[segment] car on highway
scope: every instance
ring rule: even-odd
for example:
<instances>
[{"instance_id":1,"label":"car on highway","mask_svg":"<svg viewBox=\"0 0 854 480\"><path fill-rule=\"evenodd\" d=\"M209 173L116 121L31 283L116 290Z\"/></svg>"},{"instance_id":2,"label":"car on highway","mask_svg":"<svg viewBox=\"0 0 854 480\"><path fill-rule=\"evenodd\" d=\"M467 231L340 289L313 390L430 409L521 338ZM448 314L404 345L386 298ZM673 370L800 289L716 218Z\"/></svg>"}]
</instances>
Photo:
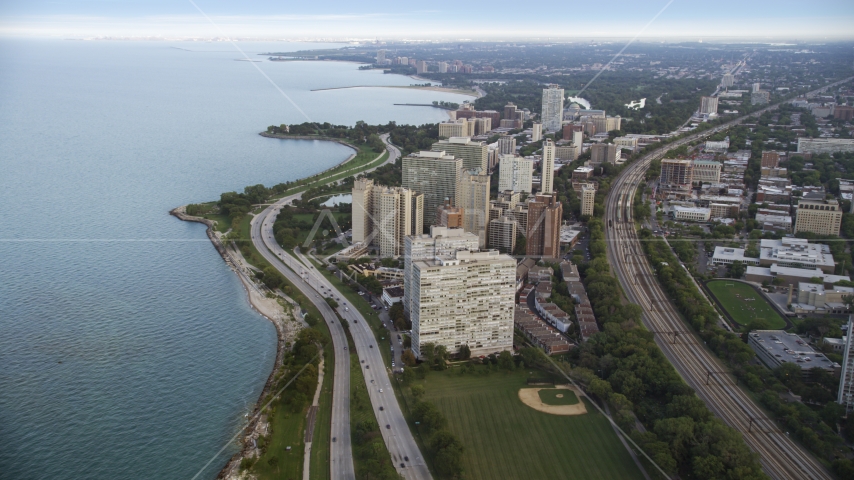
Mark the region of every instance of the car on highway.
<instances>
[{"instance_id":1,"label":"car on highway","mask_svg":"<svg viewBox=\"0 0 854 480\"><path fill-rule=\"evenodd\" d=\"M337 437L333 437L332 440L334 442L338 441L337 440Z\"/></svg>"},{"instance_id":2,"label":"car on highway","mask_svg":"<svg viewBox=\"0 0 854 480\"><path fill-rule=\"evenodd\" d=\"M372 343L370 346L369 344L369 348L373 348L373 347Z\"/></svg>"},{"instance_id":3,"label":"car on highway","mask_svg":"<svg viewBox=\"0 0 854 480\"><path fill-rule=\"evenodd\" d=\"M383 389L379 389L379 391L378 389L379 393L383 393Z\"/></svg>"},{"instance_id":4,"label":"car on highway","mask_svg":"<svg viewBox=\"0 0 854 480\"><path fill-rule=\"evenodd\" d=\"M380 406L379 409L380 411L384 411L384 407L382 406Z\"/></svg>"},{"instance_id":5,"label":"car on highway","mask_svg":"<svg viewBox=\"0 0 854 480\"><path fill-rule=\"evenodd\" d=\"M390 429L390 424L387 424L386 427L388 429Z\"/></svg>"},{"instance_id":6,"label":"car on highway","mask_svg":"<svg viewBox=\"0 0 854 480\"><path fill-rule=\"evenodd\" d=\"M402 462L401 461L400 466L401 468L405 468L405 464Z\"/></svg>"}]
</instances>

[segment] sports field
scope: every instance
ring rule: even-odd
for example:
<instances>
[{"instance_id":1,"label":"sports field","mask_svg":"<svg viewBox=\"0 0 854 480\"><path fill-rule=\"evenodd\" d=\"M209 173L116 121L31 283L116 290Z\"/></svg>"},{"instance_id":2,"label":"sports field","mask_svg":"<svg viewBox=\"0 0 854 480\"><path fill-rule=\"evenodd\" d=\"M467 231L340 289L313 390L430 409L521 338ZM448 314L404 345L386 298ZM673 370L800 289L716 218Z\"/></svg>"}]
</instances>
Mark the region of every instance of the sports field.
<instances>
[{"instance_id":1,"label":"sports field","mask_svg":"<svg viewBox=\"0 0 854 480\"><path fill-rule=\"evenodd\" d=\"M755 320L761 318L768 322L770 329L784 329L787 323L766 300L766 299L751 286L743 283L724 280L714 280L706 284L708 288L737 324L746 326Z\"/></svg>"},{"instance_id":2,"label":"sports field","mask_svg":"<svg viewBox=\"0 0 854 480\"><path fill-rule=\"evenodd\" d=\"M573 416L559 416L539 412L523 404L519 398L518 391L526 386L527 371L493 371L486 375L470 373L461 374L454 368L444 372L430 372L422 383L426 389L425 400L434 403L447 418L449 427L458 437L464 446L464 477L471 480L516 479L522 480L556 478L567 479L643 479L642 475L606 419L587 403L588 414ZM565 395L569 390L559 390Z\"/></svg>"},{"instance_id":3,"label":"sports field","mask_svg":"<svg viewBox=\"0 0 854 480\"><path fill-rule=\"evenodd\" d=\"M542 389L538 391L540 399L544 404L551 405L574 405L578 403L578 399L574 392L570 390L548 389Z\"/></svg>"}]
</instances>

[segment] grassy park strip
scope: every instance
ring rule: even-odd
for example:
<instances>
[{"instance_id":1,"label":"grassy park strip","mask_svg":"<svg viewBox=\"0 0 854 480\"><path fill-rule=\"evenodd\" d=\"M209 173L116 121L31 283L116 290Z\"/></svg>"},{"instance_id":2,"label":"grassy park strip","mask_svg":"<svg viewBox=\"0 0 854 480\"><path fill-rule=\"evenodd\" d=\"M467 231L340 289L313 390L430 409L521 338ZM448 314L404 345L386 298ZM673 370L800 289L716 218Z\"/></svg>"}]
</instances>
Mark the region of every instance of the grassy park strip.
<instances>
[{"instance_id":1,"label":"grassy park strip","mask_svg":"<svg viewBox=\"0 0 854 480\"><path fill-rule=\"evenodd\" d=\"M787 325L784 320L759 292L753 287L744 283L724 280L713 280L705 284L733 320L741 326L757 325L761 321L765 327L759 329L783 329Z\"/></svg>"}]
</instances>

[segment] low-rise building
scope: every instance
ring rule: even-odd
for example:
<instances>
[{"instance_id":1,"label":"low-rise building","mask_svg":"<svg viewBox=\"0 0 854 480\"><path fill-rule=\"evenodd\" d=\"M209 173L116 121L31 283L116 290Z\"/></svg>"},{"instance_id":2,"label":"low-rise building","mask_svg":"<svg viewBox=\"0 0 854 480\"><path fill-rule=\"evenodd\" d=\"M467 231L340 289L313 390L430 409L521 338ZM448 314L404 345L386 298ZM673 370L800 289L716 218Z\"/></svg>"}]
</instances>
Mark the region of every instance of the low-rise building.
<instances>
[{"instance_id":1,"label":"low-rise building","mask_svg":"<svg viewBox=\"0 0 854 480\"><path fill-rule=\"evenodd\" d=\"M851 310L846 301L846 297L851 297L854 293L854 287L833 286L832 288L825 288L823 284L799 282L797 302L793 302L791 306L792 310L796 313L829 314L841 314L850 313Z\"/></svg>"},{"instance_id":2,"label":"low-rise building","mask_svg":"<svg viewBox=\"0 0 854 480\"><path fill-rule=\"evenodd\" d=\"M390 306L395 303L403 301L404 291L403 287L397 286L396 287L383 288L382 300L385 304Z\"/></svg>"},{"instance_id":3,"label":"low-rise building","mask_svg":"<svg viewBox=\"0 0 854 480\"><path fill-rule=\"evenodd\" d=\"M757 213L755 219L764 231L773 231L778 232L791 233L792 229L792 220L791 216L774 214L763 214Z\"/></svg>"},{"instance_id":4,"label":"low-rise building","mask_svg":"<svg viewBox=\"0 0 854 480\"><path fill-rule=\"evenodd\" d=\"M711 211L709 208L695 207L673 206L672 209L673 218L676 220L692 221L697 222L706 222L710 220L711 216Z\"/></svg>"},{"instance_id":5,"label":"low-rise building","mask_svg":"<svg viewBox=\"0 0 854 480\"><path fill-rule=\"evenodd\" d=\"M713 265L732 265L736 260L746 265L757 266L759 265L759 258L747 257L744 256L745 249L720 246L716 246L711 260Z\"/></svg>"},{"instance_id":6,"label":"low-rise building","mask_svg":"<svg viewBox=\"0 0 854 480\"><path fill-rule=\"evenodd\" d=\"M790 237L780 239L764 239L760 241L760 265L767 267L774 265L785 267L814 269L819 268L825 273L834 273L836 264L827 244L811 243L806 239Z\"/></svg>"},{"instance_id":7,"label":"low-rise building","mask_svg":"<svg viewBox=\"0 0 854 480\"><path fill-rule=\"evenodd\" d=\"M767 367L775 369L785 363L793 363L801 367L804 376L809 377L811 369L822 369L832 373L838 372L842 366L830 360L822 353L816 351L803 339L795 334L780 330L754 330L748 336L748 344Z\"/></svg>"}]
</instances>

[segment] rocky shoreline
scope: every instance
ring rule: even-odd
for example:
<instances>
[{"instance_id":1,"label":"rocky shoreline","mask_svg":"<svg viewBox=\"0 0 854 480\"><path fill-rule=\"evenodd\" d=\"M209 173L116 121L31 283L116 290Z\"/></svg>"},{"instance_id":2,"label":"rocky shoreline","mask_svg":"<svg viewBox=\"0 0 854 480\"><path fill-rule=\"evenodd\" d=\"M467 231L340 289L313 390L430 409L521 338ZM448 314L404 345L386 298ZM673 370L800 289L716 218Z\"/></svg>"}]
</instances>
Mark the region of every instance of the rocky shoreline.
<instances>
[{"instance_id":1,"label":"rocky shoreline","mask_svg":"<svg viewBox=\"0 0 854 480\"><path fill-rule=\"evenodd\" d=\"M214 222L205 218L187 215L185 205L171 210L170 214L183 221L202 223L207 226L206 233L211 242L225 262L238 276L243 284L251 307L273 324L277 332L277 349L274 367L269 375L249 417L249 421L243 430L240 451L236 452L221 470L216 478L221 479L240 478L239 466L242 459L253 456L255 452L255 441L262 430L266 430L266 425L259 425L264 416L259 414L263 401L270 392L275 376L282 361L285 345L292 340L296 332L290 333L285 322L285 311L277 302L262 295L258 288L243 270L242 258L234 258L228 248L224 245L214 229Z\"/></svg>"}]
</instances>

